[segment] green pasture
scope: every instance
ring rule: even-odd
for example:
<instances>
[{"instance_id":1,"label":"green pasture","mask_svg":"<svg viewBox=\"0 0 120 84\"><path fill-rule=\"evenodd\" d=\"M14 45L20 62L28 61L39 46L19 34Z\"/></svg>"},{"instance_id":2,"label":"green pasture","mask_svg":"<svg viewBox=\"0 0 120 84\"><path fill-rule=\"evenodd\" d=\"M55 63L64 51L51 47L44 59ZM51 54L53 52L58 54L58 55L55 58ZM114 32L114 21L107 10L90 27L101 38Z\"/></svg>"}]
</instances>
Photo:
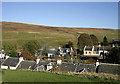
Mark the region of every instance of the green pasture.
<instances>
[{"instance_id":1,"label":"green pasture","mask_svg":"<svg viewBox=\"0 0 120 84\"><path fill-rule=\"evenodd\" d=\"M5 82L119 82L116 80L110 79L106 79L98 77L87 76L81 75L82 76L78 75L68 75L55 73L45 72L29 71L12 70L11 70L2 70L2 81Z\"/></svg>"}]
</instances>

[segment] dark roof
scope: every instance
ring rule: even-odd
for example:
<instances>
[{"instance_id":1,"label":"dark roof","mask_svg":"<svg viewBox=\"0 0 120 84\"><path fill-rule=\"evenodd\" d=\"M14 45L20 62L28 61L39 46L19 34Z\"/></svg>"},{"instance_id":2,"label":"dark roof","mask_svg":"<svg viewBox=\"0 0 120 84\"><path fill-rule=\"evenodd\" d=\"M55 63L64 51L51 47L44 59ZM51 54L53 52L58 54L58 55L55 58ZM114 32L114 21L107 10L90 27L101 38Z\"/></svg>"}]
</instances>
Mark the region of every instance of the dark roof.
<instances>
[{"instance_id":1,"label":"dark roof","mask_svg":"<svg viewBox=\"0 0 120 84\"><path fill-rule=\"evenodd\" d=\"M92 47L86 47L85 50L90 51L92 51Z\"/></svg>"},{"instance_id":2,"label":"dark roof","mask_svg":"<svg viewBox=\"0 0 120 84\"><path fill-rule=\"evenodd\" d=\"M31 67L31 69L34 70L36 63L33 61L22 61L18 67L17 69L29 69L30 65Z\"/></svg>"},{"instance_id":3,"label":"dark roof","mask_svg":"<svg viewBox=\"0 0 120 84\"><path fill-rule=\"evenodd\" d=\"M94 51L98 51L99 49L100 48L96 47L95 46Z\"/></svg>"},{"instance_id":4,"label":"dark roof","mask_svg":"<svg viewBox=\"0 0 120 84\"><path fill-rule=\"evenodd\" d=\"M120 75L120 65L116 65L108 64L101 64L98 68L98 73L107 73L116 74Z\"/></svg>"},{"instance_id":5,"label":"dark roof","mask_svg":"<svg viewBox=\"0 0 120 84\"><path fill-rule=\"evenodd\" d=\"M69 48L61 48L62 51L68 50L71 51L71 49Z\"/></svg>"},{"instance_id":6,"label":"dark roof","mask_svg":"<svg viewBox=\"0 0 120 84\"><path fill-rule=\"evenodd\" d=\"M95 72L96 70L96 68L94 64L77 64L76 72L80 72L81 70L85 68L86 71L89 72Z\"/></svg>"},{"instance_id":7,"label":"dark roof","mask_svg":"<svg viewBox=\"0 0 120 84\"><path fill-rule=\"evenodd\" d=\"M0 59L0 66L4 61L4 59Z\"/></svg>"},{"instance_id":8,"label":"dark roof","mask_svg":"<svg viewBox=\"0 0 120 84\"><path fill-rule=\"evenodd\" d=\"M0 68L1 66L1 65L4 61L4 59L0 59Z\"/></svg>"},{"instance_id":9,"label":"dark roof","mask_svg":"<svg viewBox=\"0 0 120 84\"><path fill-rule=\"evenodd\" d=\"M62 71L74 72L75 70L76 65L72 63L63 63L60 65L59 66Z\"/></svg>"},{"instance_id":10,"label":"dark roof","mask_svg":"<svg viewBox=\"0 0 120 84\"><path fill-rule=\"evenodd\" d=\"M7 53L9 52L3 51L0 50L0 54L1 52L3 53Z\"/></svg>"},{"instance_id":11,"label":"dark roof","mask_svg":"<svg viewBox=\"0 0 120 84\"><path fill-rule=\"evenodd\" d=\"M112 48L107 46L105 47L100 47L99 50L108 50Z\"/></svg>"},{"instance_id":12,"label":"dark roof","mask_svg":"<svg viewBox=\"0 0 120 84\"><path fill-rule=\"evenodd\" d=\"M55 54L56 52L56 50L49 50L48 53L52 53Z\"/></svg>"},{"instance_id":13,"label":"dark roof","mask_svg":"<svg viewBox=\"0 0 120 84\"><path fill-rule=\"evenodd\" d=\"M88 72L95 72L96 70L96 68L94 64L83 64L73 63L75 64L71 63L63 63L60 65L59 66L62 71L73 72L79 72L84 69Z\"/></svg>"},{"instance_id":14,"label":"dark roof","mask_svg":"<svg viewBox=\"0 0 120 84\"><path fill-rule=\"evenodd\" d=\"M18 65L19 59L20 58L16 58L10 57L4 61L2 65L7 66L11 66L16 67L17 63Z\"/></svg>"},{"instance_id":15,"label":"dark roof","mask_svg":"<svg viewBox=\"0 0 120 84\"><path fill-rule=\"evenodd\" d=\"M39 62L38 64L39 66L44 65L44 66L50 63L48 62Z\"/></svg>"},{"instance_id":16,"label":"dark roof","mask_svg":"<svg viewBox=\"0 0 120 84\"><path fill-rule=\"evenodd\" d=\"M120 41L120 39L112 39L112 42L115 42Z\"/></svg>"},{"instance_id":17,"label":"dark roof","mask_svg":"<svg viewBox=\"0 0 120 84\"><path fill-rule=\"evenodd\" d=\"M53 53L54 54L58 51L54 48L50 48L48 51L48 53Z\"/></svg>"}]
</instances>

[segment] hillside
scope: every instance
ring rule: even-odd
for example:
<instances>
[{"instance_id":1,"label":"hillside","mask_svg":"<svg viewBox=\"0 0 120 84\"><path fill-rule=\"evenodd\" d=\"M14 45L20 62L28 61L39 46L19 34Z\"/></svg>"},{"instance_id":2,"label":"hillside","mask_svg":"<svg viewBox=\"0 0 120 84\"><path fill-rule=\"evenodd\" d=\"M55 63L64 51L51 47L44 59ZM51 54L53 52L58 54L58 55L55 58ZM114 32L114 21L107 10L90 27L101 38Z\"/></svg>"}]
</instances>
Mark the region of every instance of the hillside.
<instances>
[{"instance_id":1,"label":"hillside","mask_svg":"<svg viewBox=\"0 0 120 84\"><path fill-rule=\"evenodd\" d=\"M82 33L94 34L95 35L98 37L99 41L102 41L104 36L107 36L108 40L111 41L113 37L114 38L118 38L118 30L114 29L108 29L92 28L77 28L61 27L57 27L47 26L37 25L21 23L11 22L2 22L2 37L3 45L10 44L10 43L13 44L17 44L18 46L22 46L26 41L33 40L38 40L41 44L42 46L46 41L48 45L55 46L61 45L67 43L68 41L72 41L73 42L75 47L76 47L77 39L78 36Z\"/></svg>"},{"instance_id":2,"label":"hillside","mask_svg":"<svg viewBox=\"0 0 120 84\"><path fill-rule=\"evenodd\" d=\"M71 33L75 32L73 33L78 32L99 32L112 31L116 31L116 29L110 29L96 28L76 28L72 27L74 28L68 27L56 27L48 26L36 25L23 23L9 22L2 22L3 30L3 31L14 32L32 32L30 31L35 32L52 32L50 31L55 32L60 32L61 31L66 33L70 33L73 32Z\"/></svg>"}]
</instances>

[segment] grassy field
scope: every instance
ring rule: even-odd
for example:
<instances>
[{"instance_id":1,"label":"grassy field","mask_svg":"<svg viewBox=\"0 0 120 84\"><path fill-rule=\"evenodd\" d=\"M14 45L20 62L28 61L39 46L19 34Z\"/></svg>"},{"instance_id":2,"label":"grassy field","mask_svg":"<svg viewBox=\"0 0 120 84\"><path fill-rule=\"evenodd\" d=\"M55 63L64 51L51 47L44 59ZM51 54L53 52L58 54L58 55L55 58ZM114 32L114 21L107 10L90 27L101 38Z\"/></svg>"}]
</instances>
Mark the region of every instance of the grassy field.
<instances>
[{"instance_id":1,"label":"grassy field","mask_svg":"<svg viewBox=\"0 0 120 84\"><path fill-rule=\"evenodd\" d=\"M20 23L6 22L2 22L2 41L3 45L12 44L17 44L15 45L21 46L25 43L30 40L38 40L42 46L43 45L46 43L47 43L47 46L52 46L57 47L58 45L62 45L68 42L68 41L72 41L74 45L75 48L77 45L77 39L80 34L83 33L93 34L96 35L100 43L102 41L104 36L108 36L107 37L109 41L109 42L114 38L118 38L118 30L112 29L105 29L89 28L72 28L60 27L56 27L44 26L38 25L26 24Z\"/></svg>"},{"instance_id":2,"label":"grassy field","mask_svg":"<svg viewBox=\"0 0 120 84\"><path fill-rule=\"evenodd\" d=\"M1 70L3 71L2 74L3 74L2 77L2 81L5 82L120 82L117 80L113 79L109 78L111 79L96 77L98 76L93 76L77 75L68 75L55 73L45 72L29 71L12 70L11 70Z\"/></svg>"}]
</instances>

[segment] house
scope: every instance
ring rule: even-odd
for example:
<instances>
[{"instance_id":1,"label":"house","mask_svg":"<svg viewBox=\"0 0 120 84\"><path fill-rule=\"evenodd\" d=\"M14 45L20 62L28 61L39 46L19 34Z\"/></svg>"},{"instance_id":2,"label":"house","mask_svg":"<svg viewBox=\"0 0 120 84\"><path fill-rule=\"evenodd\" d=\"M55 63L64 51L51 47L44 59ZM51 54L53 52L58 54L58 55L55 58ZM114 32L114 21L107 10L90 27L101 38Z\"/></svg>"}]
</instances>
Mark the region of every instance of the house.
<instances>
[{"instance_id":1,"label":"house","mask_svg":"<svg viewBox=\"0 0 120 84\"><path fill-rule=\"evenodd\" d=\"M84 54L82 55L87 56L103 56L105 54L110 53L108 51L111 47L106 46L108 47L98 46L100 47L96 47L92 46L94 47L85 46L84 49Z\"/></svg>"},{"instance_id":2,"label":"house","mask_svg":"<svg viewBox=\"0 0 120 84\"><path fill-rule=\"evenodd\" d=\"M66 57L68 53L70 55L71 55L73 51L73 49L71 48L63 48L59 47L60 53L61 56Z\"/></svg>"},{"instance_id":3,"label":"house","mask_svg":"<svg viewBox=\"0 0 120 84\"><path fill-rule=\"evenodd\" d=\"M61 70L61 71L66 72L81 72L79 73L84 72L96 72L96 66L93 64L86 64L72 63L67 63L63 62L62 64L58 66Z\"/></svg>"},{"instance_id":4,"label":"house","mask_svg":"<svg viewBox=\"0 0 120 84\"><path fill-rule=\"evenodd\" d=\"M1 65L4 61L5 60L0 58L0 67L1 69Z\"/></svg>"},{"instance_id":5,"label":"house","mask_svg":"<svg viewBox=\"0 0 120 84\"><path fill-rule=\"evenodd\" d=\"M112 46L110 47L120 47L120 39L112 39L112 42L108 43Z\"/></svg>"},{"instance_id":6,"label":"house","mask_svg":"<svg viewBox=\"0 0 120 84\"><path fill-rule=\"evenodd\" d=\"M28 70L34 70L36 65L36 62L35 61L31 61L25 60L21 62L17 68L17 69Z\"/></svg>"},{"instance_id":7,"label":"house","mask_svg":"<svg viewBox=\"0 0 120 84\"><path fill-rule=\"evenodd\" d=\"M93 64L78 64L80 63L76 64L76 67L75 72L96 72L96 66Z\"/></svg>"},{"instance_id":8,"label":"house","mask_svg":"<svg viewBox=\"0 0 120 84\"><path fill-rule=\"evenodd\" d=\"M40 71L48 71L52 70L54 64L55 66L55 63L53 62L39 62L36 66L35 70Z\"/></svg>"},{"instance_id":9,"label":"house","mask_svg":"<svg viewBox=\"0 0 120 84\"><path fill-rule=\"evenodd\" d=\"M55 57L56 56L55 53L56 53L56 49L54 48L50 48L48 51L48 57Z\"/></svg>"},{"instance_id":10,"label":"house","mask_svg":"<svg viewBox=\"0 0 120 84\"><path fill-rule=\"evenodd\" d=\"M65 63L63 62L62 64L58 66L61 70L61 71L66 72L66 71L69 72L75 72L76 64L70 63Z\"/></svg>"},{"instance_id":11,"label":"house","mask_svg":"<svg viewBox=\"0 0 120 84\"><path fill-rule=\"evenodd\" d=\"M46 71L52 71L54 65L55 67L56 63L55 62L51 62L47 64L47 68Z\"/></svg>"},{"instance_id":12,"label":"house","mask_svg":"<svg viewBox=\"0 0 120 84\"><path fill-rule=\"evenodd\" d=\"M18 58L10 57L6 59L5 59L3 63L1 65L1 69L17 69L17 68L22 61L23 61L23 57Z\"/></svg>"},{"instance_id":13,"label":"house","mask_svg":"<svg viewBox=\"0 0 120 84\"><path fill-rule=\"evenodd\" d=\"M6 56L6 51L2 50L0 52L0 58L5 58Z\"/></svg>"}]
</instances>

